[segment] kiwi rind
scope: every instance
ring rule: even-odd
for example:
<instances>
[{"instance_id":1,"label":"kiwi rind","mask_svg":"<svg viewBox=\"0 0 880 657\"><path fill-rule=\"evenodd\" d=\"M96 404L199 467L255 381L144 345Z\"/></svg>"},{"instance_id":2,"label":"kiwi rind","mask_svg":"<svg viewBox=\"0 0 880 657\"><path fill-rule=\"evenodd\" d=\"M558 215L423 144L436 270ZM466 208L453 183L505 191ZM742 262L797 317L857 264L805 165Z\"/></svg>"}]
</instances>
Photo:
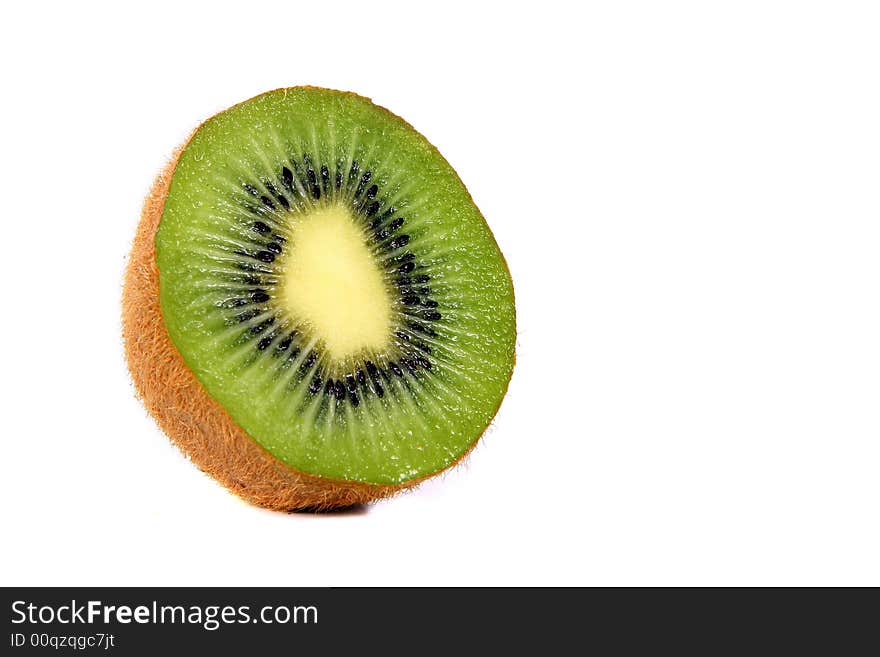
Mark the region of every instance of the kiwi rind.
<instances>
[{"instance_id":1,"label":"kiwi rind","mask_svg":"<svg viewBox=\"0 0 880 657\"><path fill-rule=\"evenodd\" d=\"M219 403L209 396L172 342L165 324L159 298L159 272L156 262L155 239L176 164L188 140L176 152L155 182L145 202L126 271L123 295L123 333L126 357L137 394L165 433L197 466L235 494L256 505L276 510L328 510L360 504L391 496L459 464L479 442L479 437L453 462L436 472L397 484L377 484L328 478L299 471L277 459L260 446L237 425Z\"/></svg>"}]
</instances>

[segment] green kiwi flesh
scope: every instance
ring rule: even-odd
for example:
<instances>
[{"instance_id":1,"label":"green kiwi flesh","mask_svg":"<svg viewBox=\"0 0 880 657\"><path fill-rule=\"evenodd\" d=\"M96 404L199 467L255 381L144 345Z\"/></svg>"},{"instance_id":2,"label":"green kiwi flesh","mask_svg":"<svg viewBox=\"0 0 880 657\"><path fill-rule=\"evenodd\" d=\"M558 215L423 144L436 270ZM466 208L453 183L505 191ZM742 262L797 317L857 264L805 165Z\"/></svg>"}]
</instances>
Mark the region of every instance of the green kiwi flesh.
<instances>
[{"instance_id":1,"label":"green kiwi flesh","mask_svg":"<svg viewBox=\"0 0 880 657\"><path fill-rule=\"evenodd\" d=\"M293 88L269 92L228 109L202 124L183 148L173 174L155 241L161 310L170 339L203 388L247 435L269 454L297 471L333 479L396 486L445 469L468 451L490 423L506 391L514 363L515 319L512 280L493 236L459 177L431 144L400 118L354 94L314 88ZM339 260L350 245L364 261L356 267ZM347 237L315 236L335 221Z\"/></svg>"}]
</instances>

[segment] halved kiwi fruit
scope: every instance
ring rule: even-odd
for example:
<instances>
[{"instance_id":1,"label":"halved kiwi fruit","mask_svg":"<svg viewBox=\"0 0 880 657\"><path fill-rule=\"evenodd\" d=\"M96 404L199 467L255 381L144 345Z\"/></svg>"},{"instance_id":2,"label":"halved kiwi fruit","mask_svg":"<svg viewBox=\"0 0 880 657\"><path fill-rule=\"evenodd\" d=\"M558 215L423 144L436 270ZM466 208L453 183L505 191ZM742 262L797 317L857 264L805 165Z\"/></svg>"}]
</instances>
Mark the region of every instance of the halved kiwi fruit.
<instances>
[{"instance_id":1,"label":"halved kiwi fruit","mask_svg":"<svg viewBox=\"0 0 880 657\"><path fill-rule=\"evenodd\" d=\"M123 301L123 329L128 363L138 392L167 435L200 467L245 499L273 509L325 509L361 503L393 494L457 463L475 444L495 414L506 391L514 363L515 315L511 278L493 236L458 176L434 147L403 120L358 95L316 88L291 88L269 92L221 112L198 127L154 185L144 209L127 270Z\"/></svg>"}]
</instances>

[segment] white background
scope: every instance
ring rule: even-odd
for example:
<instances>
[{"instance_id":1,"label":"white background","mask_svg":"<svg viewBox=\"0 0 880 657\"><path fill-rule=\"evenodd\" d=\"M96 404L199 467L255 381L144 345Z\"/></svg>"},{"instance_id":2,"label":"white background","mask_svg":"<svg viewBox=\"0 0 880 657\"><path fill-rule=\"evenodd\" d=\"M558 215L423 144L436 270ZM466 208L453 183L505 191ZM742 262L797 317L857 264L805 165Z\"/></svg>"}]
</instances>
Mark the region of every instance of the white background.
<instances>
[{"instance_id":1,"label":"white background","mask_svg":"<svg viewBox=\"0 0 880 657\"><path fill-rule=\"evenodd\" d=\"M880 18L875 4L838 2L506 3L270 3L184 3L5 3L0 13L3 218L2 418L0 582L5 585L470 585L547 584L570 585L880 585L880 308ZM518 363L507 398L490 432L464 466L410 494L345 515L284 515L249 507L200 473L173 448L136 402L123 360L120 333L121 278L143 197L172 150L203 118L261 91L300 83L357 91L404 117L438 146L469 187L509 261L518 301Z\"/></svg>"}]
</instances>

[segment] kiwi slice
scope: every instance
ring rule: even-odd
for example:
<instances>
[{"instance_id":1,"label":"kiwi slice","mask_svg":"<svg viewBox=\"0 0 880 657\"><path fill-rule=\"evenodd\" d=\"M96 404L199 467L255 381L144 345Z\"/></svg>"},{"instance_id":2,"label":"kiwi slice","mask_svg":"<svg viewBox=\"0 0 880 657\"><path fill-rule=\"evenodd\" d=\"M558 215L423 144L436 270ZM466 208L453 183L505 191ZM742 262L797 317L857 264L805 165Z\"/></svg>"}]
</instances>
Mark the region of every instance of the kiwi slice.
<instances>
[{"instance_id":1,"label":"kiwi slice","mask_svg":"<svg viewBox=\"0 0 880 657\"><path fill-rule=\"evenodd\" d=\"M123 302L126 352L136 389L159 424L197 465L245 499L275 509L332 508L370 501L406 488L457 463L475 444L495 414L506 391L514 363L515 319L512 280L493 236L458 176L434 147L402 119L354 94L315 88L289 88L266 93L221 112L198 127L159 178L146 202L127 270Z\"/></svg>"}]
</instances>

